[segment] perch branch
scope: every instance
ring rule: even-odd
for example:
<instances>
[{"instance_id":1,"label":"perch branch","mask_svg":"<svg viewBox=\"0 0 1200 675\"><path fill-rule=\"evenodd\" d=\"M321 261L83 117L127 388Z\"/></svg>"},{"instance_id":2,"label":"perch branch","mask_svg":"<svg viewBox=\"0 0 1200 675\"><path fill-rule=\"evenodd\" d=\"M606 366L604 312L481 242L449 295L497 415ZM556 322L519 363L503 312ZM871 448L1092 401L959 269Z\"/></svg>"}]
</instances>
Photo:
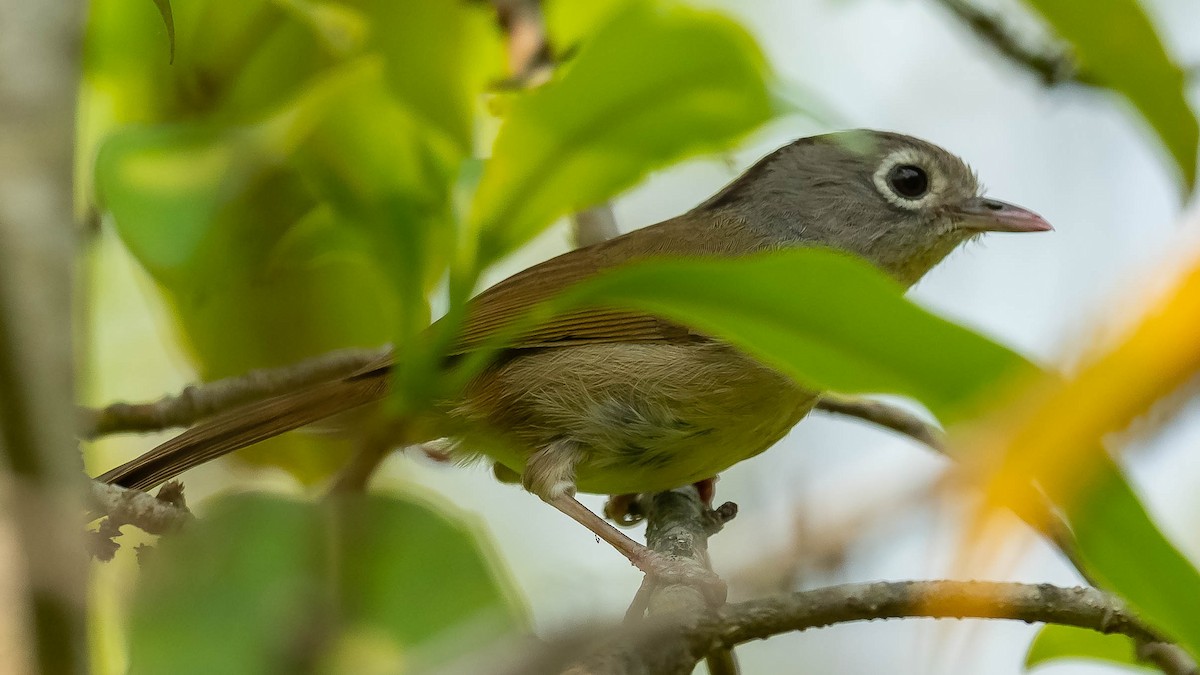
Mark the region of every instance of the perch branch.
<instances>
[{"instance_id":1,"label":"perch branch","mask_svg":"<svg viewBox=\"0 0 1200 675\"><path fill-rule=\"evenodd\" d=\"M681 565L698 568L707 575L711 575L711 566L708 554L708 538L721 530L736 514L736 506L729 502L715 510L706 505L697 488L690 486L640 497L647 524L646 536L647 546L655 552ZM675 617L700 617L707 614L710 606L703 588L683 583L656 584L648 578L636 595L626 616L627 625L636 625L643 614L654 620ZM716 645L705 656L711 675L736 675L739 671L730 646Z\"/></svg>"}]
</instances>

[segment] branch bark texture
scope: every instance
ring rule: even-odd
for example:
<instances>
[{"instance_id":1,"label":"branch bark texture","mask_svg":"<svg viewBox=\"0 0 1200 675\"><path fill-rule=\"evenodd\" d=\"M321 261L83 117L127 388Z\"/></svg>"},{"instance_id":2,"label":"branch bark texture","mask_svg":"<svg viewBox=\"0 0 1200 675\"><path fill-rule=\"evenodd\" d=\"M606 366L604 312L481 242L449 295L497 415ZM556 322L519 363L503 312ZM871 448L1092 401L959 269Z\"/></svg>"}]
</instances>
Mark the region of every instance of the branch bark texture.
<instances>
[{"instance_id":1,"label":"branch bark texture","mask_svg":"<svg viewBox=\"0 0 1200 675\"><path fill-rule=\"evenodd\" d=\"M1141 642L1155 639L1119 599L1093 588L978 581L904 581L840 585L728 605L715 613L684 620L650 622L636 634L627 629L610 637L593 655L567 671L573 675L651 675L687 675L701 659L712 651L791 632L826 627L849 622L905 618L1000 619L1074 626L1108 634L1121 633Z\"/></svg>"}]
</instances>

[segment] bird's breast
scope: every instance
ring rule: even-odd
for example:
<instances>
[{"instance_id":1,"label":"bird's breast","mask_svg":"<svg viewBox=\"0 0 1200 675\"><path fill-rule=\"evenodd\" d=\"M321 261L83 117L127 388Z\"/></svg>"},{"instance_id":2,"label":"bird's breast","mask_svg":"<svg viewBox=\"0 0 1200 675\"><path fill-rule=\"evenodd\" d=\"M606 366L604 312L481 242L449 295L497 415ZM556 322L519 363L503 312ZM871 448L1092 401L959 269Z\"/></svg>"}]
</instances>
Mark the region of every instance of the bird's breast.
<instances>
[{"instance_id":1,"label":"bird's breast","mask_svg":"<svg viewBox=\"0 0 1200 675\"><path fill-rule=\"evenodd\" d=\"M576 481L580 491L612 494L664 490L707 478L772 446L814 406L817 395L794 385L788 378L727 346L709 342L682 344L636 343L583 345L524 353L486 372L469 389L454 413L468 430L463 441L468 450L482 452L519 473L530 453L566 439L580 448L584 458L576 468Z\"/></svg>"}]
</instances>

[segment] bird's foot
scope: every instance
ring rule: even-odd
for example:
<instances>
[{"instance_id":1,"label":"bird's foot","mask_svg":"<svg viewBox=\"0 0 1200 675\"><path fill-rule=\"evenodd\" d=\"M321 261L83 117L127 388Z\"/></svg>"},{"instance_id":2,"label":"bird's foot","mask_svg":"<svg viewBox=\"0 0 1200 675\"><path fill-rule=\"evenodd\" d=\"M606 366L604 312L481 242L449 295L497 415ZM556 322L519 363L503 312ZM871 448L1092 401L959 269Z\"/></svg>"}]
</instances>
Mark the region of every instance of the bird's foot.
<instances>
[{"instance_id":1,"label":"bird's foot","mask_svg":"<svg viewBox=\"0 0 1200 675\"><path fill-rule=\"evenodd\" d=\"M717 575L699 562L683 558L674 558L656 552L642 546L640 551L630 558L632 563L647 575L643 586L656 592L671 586L685 586L695 589L701 593L710 607L719 607L726 602L728 591L727 584Z\"/></svg>"},{"instance_id":2,"label":"bird's foot","mask_svg":"<svg viewBox=\"0 0 1200 675\"><path fill-rule=\"evenodd\" d=\"M639 494L631 493L629 494L611 495L604 505L604 516L621 527L631 527L641 522L645 516L639 501Z\"/></svg>"}]
</instances>

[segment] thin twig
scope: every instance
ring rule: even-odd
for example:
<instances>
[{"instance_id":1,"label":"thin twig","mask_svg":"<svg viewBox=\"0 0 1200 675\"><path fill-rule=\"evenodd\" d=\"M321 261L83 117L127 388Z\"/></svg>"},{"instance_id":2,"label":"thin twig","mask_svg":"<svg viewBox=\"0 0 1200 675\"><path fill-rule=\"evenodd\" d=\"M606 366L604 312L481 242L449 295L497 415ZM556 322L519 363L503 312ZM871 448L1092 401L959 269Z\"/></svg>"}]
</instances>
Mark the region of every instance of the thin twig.
<instances>
[{"instance_id":1,"label":"thin twig","mask_svg":"<svg viewBox=\"0 0 1200 675\"><path fill-rule=\"evenodd\" d=\"M90 439L114 433L159 431L175 427L184 427L242 405L292 391L302 387L350 374L378 361L390 352L390 348L350 349L334 351L303 361L278 368L254 370L242 375L185 387L179 394L166 396L154 402L135 404L118 402L101 409L80 408L78 431L82 437Z\"/></svg>"},{"instance_id":2,"label":"thin twig","mask_svg":"<svg viewBox=\"0 0 1200 675\"><path fill-rule=\"evenodd\" d=\"M1059 43L1033 47L1015 33L999 16L980 9L965 0L939 0L944 7L969 27L986 43L990 45L1000 54L1038 76L1046 86L1051 86L1073 81L1087 84L1091 83L1090 78L1080 71L1078 64L1071 54L1069 48Z\"/></svg>"},{"instance_id":3,"label":"thin twig","mask_svg":"<svg viewBox=\"0 0 1200 675\"><path fill-rule=\"evenodd\" d=\"M121 524L132 524L150 534L158 535L176 531L194 518L184 499L182 485L176 481L169 481L160 488L157 497L142 491L130 489L97 481L91 481L90 504L94 510Z\"/></svg>"},{"instance_id":4,"label":"thin twig","mask_svg":"<svg viewBox=\"0 0 1200 675\"><path fill-rule=\"evenodd\" d=\"M855 417L892 430L910 437L942 454L946 454L945 437L941 429L903 408L872 399L824 393L819 400L816 409L831 413Z\"/></svg>"},{"instance_id":5,"label":"thin twig","mask_svg":"<svg viewBox=\"0 0 1200 675\"><path fill-rule=\"evenodd\" d=\"M88 545L89 551L93 557L101 561L110 561L120 547L114 539L121 534L121 527L127 524L133 525L150 534L161 535L179 530L193 519L184 499L182 484L177 481L169 481L162 486L156 496L137 490L128 489L91 480L89 498L90 516L103 516L95 531L89 532Z\"/></svg>"}]
</instances>

